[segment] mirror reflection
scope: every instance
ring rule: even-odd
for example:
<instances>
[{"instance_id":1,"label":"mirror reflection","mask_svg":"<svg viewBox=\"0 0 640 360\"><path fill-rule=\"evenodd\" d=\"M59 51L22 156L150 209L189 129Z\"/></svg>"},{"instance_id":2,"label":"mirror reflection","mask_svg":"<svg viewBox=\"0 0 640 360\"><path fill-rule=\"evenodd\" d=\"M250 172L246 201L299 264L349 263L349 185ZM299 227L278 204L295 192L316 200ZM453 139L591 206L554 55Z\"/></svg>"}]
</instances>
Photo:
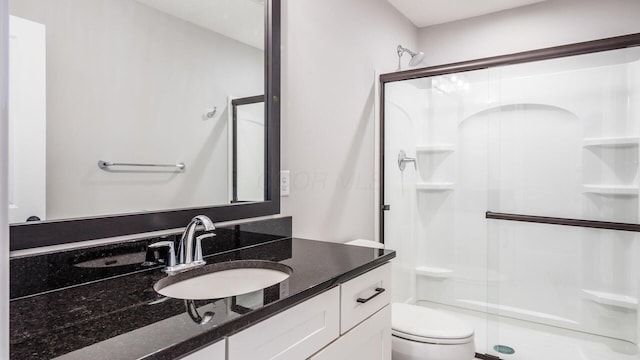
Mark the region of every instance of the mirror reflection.
<instances>
[{"instance_id":1,"label":"mirror reflection","mask_svg":"<svg viewBox=\"0 0 640 360\"><path fill-rule=\"evenodd\" d=\"M28 220L53 220L217 205L232 202L231 150L232 112L228 99L264 93L264 0L15 0L10 2L10 162L10 224ZM254 157L264 184L264 148L262 154ZM259 201L264 200L264 185L261 190L242 200ZM99 161L126 165L98 167Z\"/></svg>"},{"instance_id":2,"label":"mirror reflection","mask_svg":"<svg viewBox=\"0 0 640 360\"><path fill-rule=\"evenodd\" d=\"M264 164L265 150L265 125L264 116L265 112L264 101L264 95L251 97L232 99L232 110L233 158L231 163L233 164L232 175L232 202L262 201L264 197L264 178L265 168Z\"/></svg>"}]
</instances>

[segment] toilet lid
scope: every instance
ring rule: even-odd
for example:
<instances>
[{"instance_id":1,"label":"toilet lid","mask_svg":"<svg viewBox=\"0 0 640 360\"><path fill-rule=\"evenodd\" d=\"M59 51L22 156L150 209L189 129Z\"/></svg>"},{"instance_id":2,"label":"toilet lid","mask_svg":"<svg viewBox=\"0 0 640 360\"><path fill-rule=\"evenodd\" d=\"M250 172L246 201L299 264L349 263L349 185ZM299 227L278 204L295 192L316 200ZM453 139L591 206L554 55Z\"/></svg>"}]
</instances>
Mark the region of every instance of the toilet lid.
<instances>
[{"instance_id":1,"label":"toilet lid","mask_svg":"<svg viewBox=\"0 0 640 360\"><path fill-rule=\"evenodd\" d=\"M469 326L459 319L444 312L419 306L400 303L394 303L392 306L392 330L394 335L411 340L432 343L440 343L445 344L458 343L462 343L471 341L474 334L473 328Z\"/></svg>"}]
</instances>

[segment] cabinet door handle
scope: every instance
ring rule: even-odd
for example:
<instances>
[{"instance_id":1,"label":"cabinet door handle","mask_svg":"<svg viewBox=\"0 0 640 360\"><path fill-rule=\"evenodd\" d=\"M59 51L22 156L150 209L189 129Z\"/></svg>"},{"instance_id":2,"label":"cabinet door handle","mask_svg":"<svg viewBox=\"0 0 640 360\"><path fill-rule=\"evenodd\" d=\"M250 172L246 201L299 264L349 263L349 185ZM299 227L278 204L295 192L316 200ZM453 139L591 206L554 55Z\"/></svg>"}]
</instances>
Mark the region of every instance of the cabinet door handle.
<instances>
[{"instance_id":1,"label":"cabinet door handle","mask_svg":"<svg viewBox=\"0 0 640 360\"><path fill-rule=\"evenodd\" d=\"M375 291L375 293L369 297L365 299L363 298L358 298L356 301L359 303L363 303L363 304L371 300L385 291L385 289L383 288L376 288Z\"/></svg>"}]
</instances>

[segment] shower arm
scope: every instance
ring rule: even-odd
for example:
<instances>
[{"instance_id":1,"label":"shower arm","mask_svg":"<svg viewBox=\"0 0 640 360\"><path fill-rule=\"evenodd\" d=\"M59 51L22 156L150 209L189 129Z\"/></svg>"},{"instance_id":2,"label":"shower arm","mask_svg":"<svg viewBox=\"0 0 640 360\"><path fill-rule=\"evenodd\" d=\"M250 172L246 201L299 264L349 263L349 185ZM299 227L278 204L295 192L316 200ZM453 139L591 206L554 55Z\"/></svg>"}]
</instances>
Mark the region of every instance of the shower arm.
<instances>
[{"instance_id":1,"label":"shower arm","mask_svg":"<svg viewBox=\"0 0 640 360\"><path fill-rule=\"evenodd\" d=\"M416 55L417 54L408 49L403 47L400 45L398 45L397 50L398 57L402 57L403 53L406 52L412 57Z\"/></svg>"}]
</instances>

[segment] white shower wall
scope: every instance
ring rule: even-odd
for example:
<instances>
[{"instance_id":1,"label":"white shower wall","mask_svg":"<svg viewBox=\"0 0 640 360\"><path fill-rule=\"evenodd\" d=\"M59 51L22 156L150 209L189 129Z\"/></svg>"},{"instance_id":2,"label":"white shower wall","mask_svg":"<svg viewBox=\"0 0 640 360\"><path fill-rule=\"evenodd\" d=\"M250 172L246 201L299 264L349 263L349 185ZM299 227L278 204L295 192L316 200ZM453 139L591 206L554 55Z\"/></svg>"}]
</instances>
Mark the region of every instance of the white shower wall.
<instances>
[{"instance_id":1,"label":"white shower wall","mask_svg":"<svg viewBox=\"0 0 640 360\"><path fill-rule=\"evenodd\" d=\"M385 201L392 209L385 215L385 242L399 251L396 286L404 290L402 300L423 300L527 320L638 343L638 302L640 249L636 233L484 219L485 211L606 221L638 223L638 144L640 112L640 55L636 48L605 53L476 71L387 84L385 98ZM418 159L418 173L409 166L402 173L391 163L400 148ZM416 294L410 291L415 280Z\"/></svg>"}]
</instances>

